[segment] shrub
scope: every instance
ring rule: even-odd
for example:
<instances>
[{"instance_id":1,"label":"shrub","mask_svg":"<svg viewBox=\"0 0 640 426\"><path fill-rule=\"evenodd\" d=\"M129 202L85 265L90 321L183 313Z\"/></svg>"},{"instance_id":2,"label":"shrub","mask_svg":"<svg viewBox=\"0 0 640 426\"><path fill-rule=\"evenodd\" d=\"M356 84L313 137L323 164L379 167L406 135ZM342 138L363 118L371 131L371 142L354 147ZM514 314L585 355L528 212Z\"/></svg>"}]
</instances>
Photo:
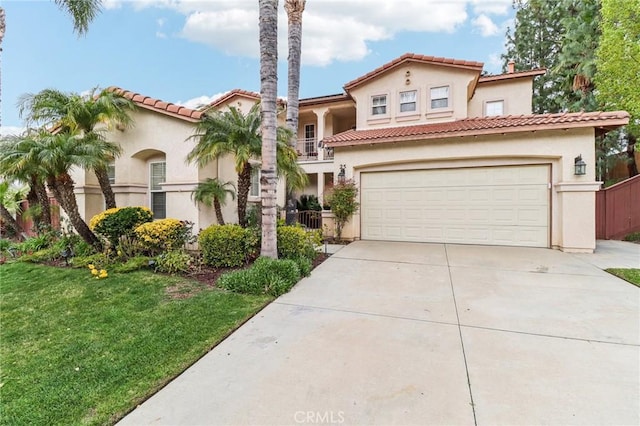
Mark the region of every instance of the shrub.
<instances>
[{"instance_id":1,"label":"shrub","mask_svg":"<svg viewBox=\"0 0 640 426\"><path fill-rule=\"evenodd\" d=\"M50 261L60 258L60 251L55 247L50 247L27 253L21 256L20 260L25 262L38 263Z\"/></svg>"},{"instance_id":2,"label":"shrub","mask_svg":"<svg viewBox=\"0 0 640 426\"><path fill-rule=\"evenodd\" d=\"M185 223L175 219L169 218L143 224L135 228L135 233L143 250L151 254L156 254L180 248L185 244L185 231L186 227Z\"/></svg>"},{"instance_id":3,"label":"shrub","mask_svg":"<svg viewBox=\"0 0 640 426\"><path fill-rule=\"evenodd\" d=\"M20 252L25 253L30 253L42 250L50 246L51 242L49 236L45 235L41 235L28 238L24 241L16 245L16 247Z\"/></svg>"},{"instance_id":4,"label":"shrub","mask_svg":"<svg viewBox=\"0 0 640 426\"><path fill-rule=\"evenodd\" d=\"M178 250L172 250L164 253L156 257L156 270L162 272L170 274L175 274L181 272L187 272L189 269L192 262L192 257L182 249Z\"/></svg>"},{"instance_id":5,"label":"shrub","mask_svg":"<svg viewBox=\"0 0 640 426\"><path fill-rule=\"evenodd\" d=\"M139 226L145 223L151 222L153 216L151 211L145 207L125 207L121 208L114 208L106 210L90 219L90 228L108 240L112 247L116 247L121 237L133 235L135 229Z\"/></svg>"},{"instance_id":6,"label":"shrub","mask_svg":"<svg viewBox=\"0 0 640 426\"><path fill-rule=\"evenodd\" d=\"M636 232L629 234L624 237L624 241L626 241L635 242L640 241L640 232Z\"/></svg>"},{"instance_id":7,"label":"shrub","mask_svg":"<svg viewBox=\"0 0 640 426\"><path fill-rule=\"evenodd\" d=\"M293 259L296 263L299 269L300 273L302 277L306 277L309 276L313 267L312 260L308 258L304 257L300 257Z\"/></svg>"},{"instance_id":8,"label":"shrub","mask_svg":"<svg viewBox=\"0 0 640 426\"><path fill-rule=\"evenodd\" d=\"M335 217L337 238L341 240L342 230L343 228L352 215L356 213L359 206L359 203L355 200L357 199L358 189L355 182L352 180L346 180L348 181L336 183L326 196L326 202L330 205Z\"/></svg>"},{"instance_id":9,"label":"shrub","mask_svg":"<svg viewBox=\"0 0 640 426\"><path fill-rule=\"evenodd\" d=\"M293 259L301 257L312 259L316 257L315 245L320 244L317 240L317 233L314 231L305 231L301 226L279 226L277 230L278 257L286 259Z\"/></svg>"},{"instance_id":10,"label":"shrub","mask_svg":"<svg viewBox=\"0 0 640 426\"><path fill-rule=\"evenodd\" d=\"M199 242L203 257L203 262L208 265L218 268L223 267L236 267L244 264L255 255L258 245L258 239L253 231L234 224L227 224L225 225L213 225L201 231L199 238Z\"/></svg>"},{"instance_id":11,"label":"shrub","mask_svg":"<svg viewBox=\"0 0 640 426\"><path fill-rule=\"evenodd\" d=\"M276 297L288 292L301 278L300 271L295 261L284 259L279 260L263 257L259 257L250 268L243 270L230 272L222 275L218 281L218 286L237 293L256 294L267 294Z\"/></svg>"},{"instance_id":12,"label":"shrub","mask_svg":"<svg viewBox=\"0 0 640 426\"><path fill-rule=\"evenodd\" d=\"M92 255L86 256L77 256L70 259L70 263L72 267L77 268L84 268L89 266L87 265L94 265L105 266L109 264L109 259L107 255L103 253L97 253Z\"/></svg>"},{"instance_id":13,"label":"shrub","mask_svg":"<svg viewBox=\"0 0 640 426\"><path fill-rule=\"evenodd\" d=\"M147 268L151 265L149 265L150 258L146 256L135 256L127 259L124 263L119 263L115 264L110 268L114 272L123 273L127 273Z\"/></svg>"}]
</instances>

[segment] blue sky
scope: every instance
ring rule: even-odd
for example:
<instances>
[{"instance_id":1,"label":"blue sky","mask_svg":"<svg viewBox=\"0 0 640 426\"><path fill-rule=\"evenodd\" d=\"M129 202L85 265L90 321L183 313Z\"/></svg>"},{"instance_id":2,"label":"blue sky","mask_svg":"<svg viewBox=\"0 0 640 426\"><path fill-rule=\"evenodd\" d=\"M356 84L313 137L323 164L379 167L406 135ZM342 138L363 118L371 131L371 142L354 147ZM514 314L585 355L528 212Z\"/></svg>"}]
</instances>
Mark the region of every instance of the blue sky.
<instances>
[{"instance_id":1,"label":"blue sky","mask_svg":"<svg viewBox=\"0 0 640 426\"><path fill-rule=\"evenodd\" d=\"M79 38L73 33L71 20L50 0L0 0L0 4L6 11L7 29L2 48L2 133L13 133L23 125L15 106L20 94L34 93L46 88L80 92L96 87L118 86L162 100L196 106L235 88L259 91L257 0L104 0L104 10L92 24L87 35ZM500 73L506 27L512 23L514 13L510 0L308 0L303 17L303 64L301 72L301 98L340 93L345 83L407 52L484 62L487 72ZM278 94L286 95L286 13L280 0L280 53Z\"/></svg>"}]
</instances>

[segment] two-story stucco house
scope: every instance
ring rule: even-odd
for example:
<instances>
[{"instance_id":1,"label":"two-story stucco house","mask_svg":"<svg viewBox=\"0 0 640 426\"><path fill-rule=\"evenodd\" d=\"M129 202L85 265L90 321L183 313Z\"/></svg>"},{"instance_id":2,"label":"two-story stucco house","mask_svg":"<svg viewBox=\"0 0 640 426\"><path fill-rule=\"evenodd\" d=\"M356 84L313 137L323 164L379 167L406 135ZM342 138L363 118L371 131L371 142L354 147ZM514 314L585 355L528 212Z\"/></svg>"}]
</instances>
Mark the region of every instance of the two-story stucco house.
<instances>
[{"instance_id":1,"label":"two-story stucco house","mask_svg":"<svg viewBox=\"0 0 640 426\"><path fill-rule=\"evenodd\" d=\"M346 84L343 93L300 100L298 143L299 161L311 180L304 193L317 195L321 199L341 169L359 185L360 209L343 233L347 238L380 240L524 246L558 248L567 251L591 252L595 247L595 194L601 183L595 181L595 136L628 123L626 112L567 113L543 115L531 115L532 81L545 70L514 72L512 66L507 74L482 76L483 63L410 54L406 54ZM202 112L126 92L141 107L135 116L136 128L113 132L113 139L121 143L125 153L115 161L114 186L120 205L148 205L160 214L193 221L199 229L215 222L213 211L190 201L190 193L197 183L208 177L235 180L232 159L223 159L201 170L183 160L195 142L187 140ZM81 209L88 218L102 209L102 198L92 175L80 172L76 179ZM223 109L232 104L246 112L260 97L255 93L235 89L205 108ZM235 207L230 201L224 211L229 221L234 221ZM259 201L257 172L251 199ZM284 185L280 185L279 204L284 205ZM584 175L577 165L586 164Z\"/></svg>"}]
</instances>

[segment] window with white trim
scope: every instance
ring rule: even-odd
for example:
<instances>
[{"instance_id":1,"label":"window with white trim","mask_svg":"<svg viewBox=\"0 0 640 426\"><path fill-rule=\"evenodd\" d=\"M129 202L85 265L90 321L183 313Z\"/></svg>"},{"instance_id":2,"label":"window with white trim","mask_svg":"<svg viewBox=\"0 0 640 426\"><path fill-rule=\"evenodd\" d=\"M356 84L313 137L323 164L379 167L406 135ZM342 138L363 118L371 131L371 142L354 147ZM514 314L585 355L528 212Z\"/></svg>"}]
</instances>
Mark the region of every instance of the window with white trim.
<instances>
[{"instance_id":1,"label":"window with white trim","mask_svg":"<svg viewBox=\"0 0 640 426\"><path fill-rule=\"evenodd\" d=\"M249 196L252 197L260 197L260 165L251 165L251 176Z\"/></svg>"},{"instance_id":2,"label":"window with white trim","mask_svg":"<svg viewBox=\"0 0 640 426\"><path fill-rule=\"evenodd\" d=\"M407 112L417 111L417 91L415 90L410 91L400 92L400 113Z\"/></svg>"},{"instance_id":3,"label":"window with white trim","mask_svg":"<svg viewBox=\"0 0 640 426\"><path fill-rule=\"evenodd\" d=\"M445 108L449 107L449 86L443 86L439 87L434 87L430 89L430 95L431 109Z\"/></svg>"},{"instance_id":4,"label":"window with white trim","mask_svg":"<svg viewBox=\"0 0 640 426\"><path fill-rule=\"evenodd\" d=\"M152 162L150 165L150 177L149 181L150 201L150 208L153 213L154 219L162 219L166 218L166 192L164 192L161 183L166 182L166 162Z\"/></svg>"},{"instance_id":5,"label":"window with white trim","mask_svg":"<svg viewBox=\"0 0 640 426\"><path fill-rule=\"evenodd\" d=\"M485 116L500 116L504 115L504 103L503 99L498 101L490 101L485 103Z\"/></svg>"},{"instance_id":6,"label":"window with white trim","mask_svg":"<svg viewBox=\"0 0 640 426\"><path fill-rule=\"evenodd\" d=\"M387 115L387 95L377 95L372 97L372 106L371 115Z\"/></svg>"},{"instance_id":7,"label":"window with white trim","mask_svg":"<svg viewBox=\"0 0 640 426\"><path fill-rule=\"evenodd\" d=\"M109 183L113 185L115 182L115 164L113 161L106 166L107 176L108 174Z\"/></svg>"},{"instance_id":8,"label":"window with white trim","mask_svg":"<svg viewBox=\"0 0 640 426\"><path fill-rule=\"evenodd\" d=\"M316 154L316 141L315 124L306 124L304 127L305 138L304 141L304 153L307 155L311 155Z\"/></svg>"}]
</instances>

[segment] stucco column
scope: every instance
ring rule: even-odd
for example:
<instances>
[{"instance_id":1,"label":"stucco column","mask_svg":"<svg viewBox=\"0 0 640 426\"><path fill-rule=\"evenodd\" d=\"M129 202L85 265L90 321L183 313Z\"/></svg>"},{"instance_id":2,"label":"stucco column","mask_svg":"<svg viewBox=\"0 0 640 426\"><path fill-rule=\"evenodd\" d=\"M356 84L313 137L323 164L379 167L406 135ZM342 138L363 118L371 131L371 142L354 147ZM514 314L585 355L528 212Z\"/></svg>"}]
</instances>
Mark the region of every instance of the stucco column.
<instances>
[{"instance_id":1,"label":"stucco column","mask_svg":"<svg viewBox=\"0 0 640 426\"><path fill-rule=\"evenodd\" d=\"M324 172L320 172L318 173L317 174L317 197L320 204L323 205L324 187Z\"/></svg>"},{"instance_id":2,"label":"stucco column","mask_svg":"<svg viewBox=\"0 0 640 426\"><path fill-rule=\"evenodd\" d=\"M561 217L560 221L561 237L560 250L567 252L592 253L596 247L595 228L595 193L599 188L602 182L560 182L555 185L561 207Z\"/></svg>"},{"instance_id":3,"label":"stucco column","mask_svg":"<svg viewBox=\"0 0 640 426\"><path fill-rule=\"evenodd\" d=\"M325 107L326 108L318 108L313 111L317 118L316 132L317 142L318 143L324 138L325 122L325 116L329 109ZM318 160L324 160L324 149L318 148Z\"/></svg>"}]
</instances>

